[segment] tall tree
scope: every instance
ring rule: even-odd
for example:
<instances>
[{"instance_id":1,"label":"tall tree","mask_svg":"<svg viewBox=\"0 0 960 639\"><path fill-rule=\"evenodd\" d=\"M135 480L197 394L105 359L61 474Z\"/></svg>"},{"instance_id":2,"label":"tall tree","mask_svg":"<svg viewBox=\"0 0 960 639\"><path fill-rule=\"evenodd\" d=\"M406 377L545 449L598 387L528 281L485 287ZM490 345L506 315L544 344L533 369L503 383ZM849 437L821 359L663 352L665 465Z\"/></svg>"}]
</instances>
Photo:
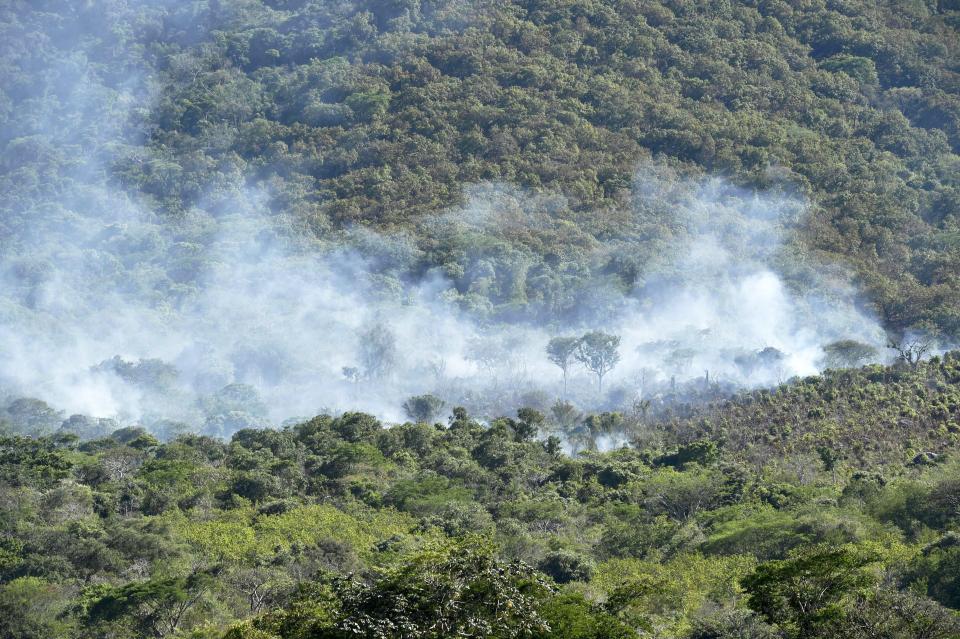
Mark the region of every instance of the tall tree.
<instances>
[{"instance_id":1,"label":"tall tree","mask_svg":"<svg viewBox=\"0 0 960 639\"><path fill-rule=\"evenodd\" d=\"M415 422L422 423L430 423L438 416L446 404L442 399L430 394L409 397L402 405L408 417Z\"/></svg>"},{"instance_id":2,"label":"tall tree","mask_svg":"<svg viewBox=\"0 0 960 639\"><path fill-rule=\"evenodd\" d=\"M621 337L597 331L593 331L586 334L578 340L575 358L582 363L598 377L598 393L602 394L602 382L605 375L610 372L619 361L620 357L618 349Z\"/></svg>"},{"instance_id":3,"label":"tall tree","mask_svg":"<svg viewBox=\"0 0 960 639\"><path fill-rule=\"evenodd\" d=\"M821 637L832 625L841 623L847 612L848 606L856 596L875 583L876 577L869 568L879 557L850 546L805 548L784 560L770 561L760 565L754 572L743 580L742 584L748 595L748 606L783 629L789 638L805 638Z\"/></svg>"},{"instance_id":4,"label":"tall tree","mask_svg":"<svg viewBox=\"0 0 960 639\"><path fill-rule=\"evenodd\" d=\"M386 325L379 323L368 328L360 337L360 352L362 365L364 373L369 379L382 379L389 376L398 361L398 354L395 335Z\"/></svg>"},{"instance_id":5,"label":"tall tree","mask_svg":"<svg viewBox=\"0 0 960 639\"><path fill-rule=\"evenodd\" d=\"M568 371L581 340L575 337L553 337L548 344L546 350L549 359L562 370L563 382L563 389L564 397L566 397L567 391Z\"/></svg>"},{"instance_id":6,"label":"tall tree","mask_svg":"<svg viewBox=\"0 0 960 639\"><path fill-rule=\"evenodd\" d=\"M877 349L871 345L850 339L842 339L823 346L827 368L855 368L877 356Z\"/></svg>"}]
</instances>

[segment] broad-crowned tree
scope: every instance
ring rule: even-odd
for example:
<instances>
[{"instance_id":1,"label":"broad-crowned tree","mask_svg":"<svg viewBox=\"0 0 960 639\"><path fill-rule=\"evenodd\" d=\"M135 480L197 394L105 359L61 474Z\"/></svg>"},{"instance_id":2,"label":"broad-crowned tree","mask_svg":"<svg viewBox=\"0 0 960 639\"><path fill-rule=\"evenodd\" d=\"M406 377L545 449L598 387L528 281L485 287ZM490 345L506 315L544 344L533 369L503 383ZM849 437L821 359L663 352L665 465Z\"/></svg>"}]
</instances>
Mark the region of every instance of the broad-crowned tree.
<instances>
[{"instance_id":1,"label":"broad-crowned tree","mask_svg":"<svg viewBox=\"0 0 960 639\"><path fill-rule=\"evenodd\" d=\"M598 393L602 394L602 382L605 375L611 371L620 360L618 349L621 337L598 331L591 331L580 338L575 354L575 358L582 363L598 377Z\"/></svg>"}]
</instances>

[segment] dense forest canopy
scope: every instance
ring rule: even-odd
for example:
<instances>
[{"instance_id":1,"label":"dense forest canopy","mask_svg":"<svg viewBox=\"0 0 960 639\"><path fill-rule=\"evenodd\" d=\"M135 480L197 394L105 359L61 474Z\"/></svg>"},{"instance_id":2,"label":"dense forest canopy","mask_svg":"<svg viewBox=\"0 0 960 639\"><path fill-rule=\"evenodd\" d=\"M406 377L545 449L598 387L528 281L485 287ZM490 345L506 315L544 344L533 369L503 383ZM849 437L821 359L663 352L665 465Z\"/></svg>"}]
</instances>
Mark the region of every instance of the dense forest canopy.
<instances>
[{"instance_id":1,"label":"dense forest canopy","mask_svg":"<svg viewBox=\"0 0 960 639\"><path fill-rule=\"evenodd\" d=\"M550 337L602 330L622 337L621 360L597 398L587 370L577 364L567 385L573 402L605 409L624 408L637 385L654 389L702 376L728 384L773 384L829 366L829 345L852 340L877 350L866 360L888 360L887 343L938 336L948 346L957 333L958 13L951 3L705 2L243 2L14 2L3 7L0 241L3 291L0 338L8 353L0 373L5 401L36 397L69 414L183 424L209 421L210 434L333 410L362 407L396 422L405 398L430 392L488 419L560 392L543 349ZM255 388L261 404L242 419L209 409L236 383ZM390 386L375 402L368 386Z\"/></svg>"},{"instance_id":2,"label":"dense forest canopy","mask_svg":"<svg viewBox=\"0 0 960 639\"><path fill-rule=\"evenodd\" d=\"M451 637L511 639L958 639L960 625L960 353L952 350L960 333L960 1L779 0L194 0L14 0L0 4L0 639L445 639Z\"/></svg>"},{"instance_id":3,"label":"dense forest canopy","mask_svg":"<svg viewBox=\"0 0 960 639\"><path fill-rule=\"evenodd\" d=\"M655 419L643 414L596 414L554 432L584 441L585 452L574 458L563 454L559 436L544 437L560 419L529 408L482 425L459 406L445 423L411 422L389 428L362 412L320 417L281 429L242 429L227 441L188 433L163 444L142 428L121 428L101 438L82 440L66 431L42 438L0 437L0 636L7 638L189 637L214 639L526 637L530 638L837 639L954 639L960 635L960 483L956 453L960 437L960 353L950 353L916 365L841 370L773 390L740 394L725 401L687 406ZM604 454L595 448L614 431L626 445Z\"/></svg>"}]
</instances>

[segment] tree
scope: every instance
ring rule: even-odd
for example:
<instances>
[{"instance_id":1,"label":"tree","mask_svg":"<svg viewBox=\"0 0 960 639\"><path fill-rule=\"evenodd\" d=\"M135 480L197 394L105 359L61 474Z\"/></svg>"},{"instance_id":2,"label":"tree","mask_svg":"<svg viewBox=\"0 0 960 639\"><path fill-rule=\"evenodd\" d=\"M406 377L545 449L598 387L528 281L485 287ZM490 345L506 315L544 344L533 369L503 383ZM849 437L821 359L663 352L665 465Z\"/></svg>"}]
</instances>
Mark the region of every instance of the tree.
<instances>
[{"instance_id":1,"label":"tree","mask_svg":"<svg viewBox=\"0 0 960 639\"><path fill-rule=\"evenodd\" d=\"M0 625L0 639L43 639L69 636L71 632L61 613L63 601L59 596L60 586L48 582L40 578L32 577L20 577L0 586L0 617L3 621Z\"/></svg>"},{"instance_id":2,"label":"tree","mask_svg":"<svg viewBox=\"0 0 960 639\"><path fill-rule=\"evenodd\" d=\"M843 636L853 639L956 639L960 634L960 620L954 611L909 590L899 591L891 587L879 587L873 591L859 595L853 603L843 626Z\"/></svg>"},{"instance_id":3,"label":"tree","mask_svg":"<svg viewBox=\"0 0 960 639\"><path fill-rule=\"evenodd\" d=\"M361 370L357 367L346 366L341 369L343 377L348 381L356 385L362 378Z\"/></svg>"},{"instance_id":4,"label":"tree","mask_svg":"<svg viewBox=\"0 0 960 639\"><path fill-rule=\"evenodd\" d=\"M915 588L921 588L928 596L942 604L955 609L960 608L960 534L951 531L926 547L912 562L905 579ZM941 506L938 510L946 510Z\"/></svg>"},{"instance_id":5,"label":"tree","mask_svg":"<svg viewBox=\"0 0 960 639\"><path fill-rule=\"evenodd\" d=\"M538 565L539 569L548 575L559 584L564 584L574 581L588 581L592 578L595 568L592 561L583 555L566 550L558 550L548 553Z\"/></svg>"},{"instance_id":6,"label":"tree","mask_svg":"<svg viewBox=\"0 0 960 639\"><path fill-rule=\"evenodd\" d=\"M932 326L925 325L922 330L889 335L887 346L896 352L898 361L905 363L912 368L916 368L925 355L929 353L935 346L937 341L936 332Z\"/></svg>"},{"instance_id":7,"label":"tree","mask_svg":"<svg viewBox=\"0 0 960 639\"><path fill-rule=\"evenodd\" d=\"M598 393L602 395L602 385L603 377L614 368L620 358L618 350L621 339L617 336L598 331L594 331L585 334L578 342L575 358L582 363L598 377Z\"/></svg>"},{"instance_id":8,"label":"tree","mask_svg":"<svg viewBox=\"0 0 960 639\"><path fill-rule=\"evenodd\" d=\"M549 630L538 611L540 601L551 593L550 586L536 575L530 567L518 562L506 563L499 560L490 546L478 538L471 537L459 542L433 543L369 583L343 578L334 579L325 593L317 593L321 598L334 596L336 603L326 601L319 605L308 599L294 606L271 626L279 628L281 638L314 637L318 639L344 639L348 637L363 637L371 639L444 639L450 637L477 639L493 637L508 639L536 636ZM234 637L263 636L238 632ZM317 613L331 610L335 611L332 620L328 613Z\"/></svg>"},{"instance_id":9,"label":"tree","mask_svg":"<svg viewBox=\"0 0 960 639\"><path fill-rule=\"evenodd\" d=\"M876 357L878 353L876 348L868 344L850 339L844 339L827 344L823 349L825 354L825 365L829 368L855 368Z\"/></svg>"},{"instance_id":10,"label":"tree","mask_svg":"<svg viewBox=\"0 0 960 639\"><path fill-rule=\"evenodd\" d=\"M51 407L44 401L33 398L18 398L11 402L5 409L5 414L17 433L32 436L38 436L48 434L58 427L64 420L63 414Z\"/></svg>"},{"instance_id":11,"label":"tree","mask_svg":"<svg viewBox=\"0 0 960 639\"><path fill-rule=\"evenodd\" d=\"M734 361L744 376L749 376L758 370L770 372L777 370L785 358L784 353L775 347L765 347L759 351L742 354L735 357Z\"/></svg>"},{"instance_id":12,"label":"tree","mask_svg":"<svg viewBox=\"0 0 960 639\"><path fill-rule=\"evenodd\" d=\"M227 415L231 413L243 413L256 418L264 417L268 413L268 409L263 402L257 389L247 384L233 383L222 388L212 395L202 399L203 410L209 416Z\"/></svg>"},{"instance_id":13,"label":"tree","mask_svg":"<svg viewBox=\"0 0 960 639\"><path fill-rule=\"evenodd\" d=\"M490 548L478 541L466 541L442 552L428 550L377 582L371 587L351 585L344 589L344 618L337 624L341 629L366 632L379 627L410 627L404 636L431 638L452 637L522 637L544 625L537 612L536 596L548 591L546 584L539 584L530 568L518 563L506 564L498 561Z\"/></svg>"},{"instance_id":14,"label":"tree","mask_svg":"<svg viewBox=\"0 0 960 639\"><path fill-rule=\"evenodd\" d=\"M792 637L807 639L826 636L832 626L842 622L853 599L876 582L876 576L868 569L879 560L875 554L849 546L804 548L784 560L769 561L758 566L754 572L742 580L742 584L749 596L748 603L751 609L762 615L771 623L777 624Z\"/></svg>"},{"instance_id":15,"label":"tree","mask_svg":"<svg viewBox=\"0 0 960 639\"><path fill-rule=\"evenodd\" d=\"M635 629L612 613L605 610L603 606L587 600L581 592L569 591L551 597L544 602L540 610L550 628L533 634L533 639L634 639L638 636Z\"/></svg>"},{"instance_id":16,"label":"tree","mask_svg":"<svg viewBox=\"0 0 960 639\"><path fill-rule=\"evenodd\" d=\"M785 358L784 353L777 348L768 346L760 350L757 354L757 360L761 366L768 367L778 366Z\"/></svg>"},{"instance_id":17,"label":"tree","mask_svg":"<svg viewBox=\"0 0 960 639\"><path fill-rule=\"evenodd\" d=\"M177 632L186 614L200 599L208 588L210 575L202 573L194 573L187 577L154 579L144 582L135 582L113 588L107 588L88 608L87 617L90 622L113 622L123 619L129 620L141 635L162 638Z\"/></svg>"},{"instance_id":18,"label":"tree","mask_svg":"<svg viewBox=\"0 0 960 639\"><path fill-rule=\"evenodd\" d=\"M434 421L443 409L446 403L443 400L431 394L426 394L410 397L404 402L403 407L408 417L412 420L419 423L428 423Z\"/></svg>"},{"instance_id":19,"label":"tree","mask_svg":"<svg viewBox=\"0 0 960 639\"><path fill-rule=\"evenodd\" d=\"M649 478L644 486L646 508L653 514L665 514L675 521L683 523L689 520L700 511L716 508L729 496L730 488L724 485L724 478L721 474L699 470L691 470L679 472L670 468L665 468Z\"/></svg>"},{"instance_id":20,"label":"tree","mask_svg":"<svg viewBox=\"0 0 960 639\"><path fill-rule=\"evenodd\" d=\"M582 413L571 403L565 400L557 400L550 409L551 414L555 423L565 428L571 428L577 425L581 421Z\"/></svg>"},{"instance_id":21,"label":"tree","mask_svg":"<svg viewBox=\"0 0 960 639\"><path fill-rule=\"evenodd\" d=\"M837 470L840 463L845 458L845 454L840 450L832 446L825 445L817 447L817 452L824 466L824 469L831 472L832 482L835 485L837 481Z\"/></svg>"},{"instance_id":22,"label":"tree","mask_svg":"<svg viewBox=\"0 0 960 639\"><path fill-rule=\"evenodd\" d=\"M389 328L382 323L378 323L365 330L360 337L360 359L365 376L370 379L383 379L390 375L397 364L398 354L395 335Z\"/></svg>"},{"instance_id":23,"label":"tree","mask_svg":"<svg viewBox=\"0 0 960 639\"><path fill-rule=\"evenodd\" d=\"M110 479L114 481L118 481L126 479L142 462L142 455L134 449L127 447L118 447L103 454L101 458L100 463Z\"/></svg>"},{"instance_id":24,"label":"tree","mask_svg":"<svg viewBox=\"0 0 960 639\"><path fill-rule=\"evenodd\" d=\"M528 441L534 438L545 421L545 417L541 412L529 407L518 408L517 414L519 422L513 423L513 429L518 441Z\"/></svg>"},{"instance_id":25,"label":"tree","mask_svg":"<svg viewBox=\"0 0 960 639\"><path fill-rule=\"evenodd\" d=\"M688 639L775 639L779 636L774 629L757 618L753 613L739 609L723 609L708 617L697 620Z\"/></svg>"},{"instance_id":26,"label":"tree","mask_svg":"<svg viewBox=\"0 0 960 639\"><path fill-rule=\"evenodd\" d=\"M550 361L559 367L562 372L564 397L567 393L568 371L581 340L574 337L554 337L549 342L546 349L547 354Z\"/></svg>"},{"instance_id":27,"label":"tree","mask_svg":"<svg viewBox=\"0 0 960 639\"><path fill-rule=\"evenodd\" d=\"M265 604L276 598L278 594L292 587L291 578L282 566L278 566L274 557L274 561L259 561L253 566L239 566L227 575L226 579L234 588L245 596L251 612L256 613L262 609Z\"/></svg>"}]
</instances>

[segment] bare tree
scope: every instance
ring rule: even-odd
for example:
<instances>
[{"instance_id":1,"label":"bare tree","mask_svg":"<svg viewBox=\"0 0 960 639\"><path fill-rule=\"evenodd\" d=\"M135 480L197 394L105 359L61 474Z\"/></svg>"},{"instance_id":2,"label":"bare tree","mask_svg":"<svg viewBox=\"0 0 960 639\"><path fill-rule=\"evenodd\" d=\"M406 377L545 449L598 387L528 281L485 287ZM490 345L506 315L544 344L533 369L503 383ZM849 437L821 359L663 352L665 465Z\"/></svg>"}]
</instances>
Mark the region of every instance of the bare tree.
<instances>
[{"instance_id":1,"label":"bare tree","mask_svg":"<svg viewBox=\"0 0 960 639\"><path fill-rule=\"evenodd\" d=\"M101 459L101 464L112 481L120 481L125 479L139 467L141 463L140 453L134 449L124 448L119 448L105 454Z\"/></svg>"},{"instance_id":2,"label":"bare tree","mask_svg":"<svg viewBox=\"0 0 960 639\"><path fill-rule=\"evenodd\" d=\"M284 571L272 566L258 565L253 567L243 567L230 574L227 580L234 588L245 596L251 613L259 613L261 609L281 592L292 587L293 583L289 575Z\"/></svg>"},{"instance_id":3,"label":"bare tree","mask_svg":"<svg viewBox=\"0 0 960 639\"><path fill-rule=\"evenodd\" d=\"M361 380L362 376L360 369L357 367L346 366L342 368L342 373L345 379L349 381L354 384L356 384Z\"/></svg>"},{"instance_id":4,"label":"bare tree","mask_svg":"<svg viewBox=\"0 0 960 639\"><path fill-rule=\"evenodd\" d=\"M434 357L428 363L428 367L437 382L440 382L444 377L446 372L447 364L446 360L442 357Z\"/></svg>"},{"instance_id":5,"label":"bare tree","mask_svg":"<svg viewBox=\"0 0 960 639\"><path fill-rule=\"evenodd\" d=\"M898 360L915 369L922 360L936 345L937 341L935 330L928 326L925 326L918 331L888 336L887 346L898 354Z\"/></svg>"}]
</instances>

